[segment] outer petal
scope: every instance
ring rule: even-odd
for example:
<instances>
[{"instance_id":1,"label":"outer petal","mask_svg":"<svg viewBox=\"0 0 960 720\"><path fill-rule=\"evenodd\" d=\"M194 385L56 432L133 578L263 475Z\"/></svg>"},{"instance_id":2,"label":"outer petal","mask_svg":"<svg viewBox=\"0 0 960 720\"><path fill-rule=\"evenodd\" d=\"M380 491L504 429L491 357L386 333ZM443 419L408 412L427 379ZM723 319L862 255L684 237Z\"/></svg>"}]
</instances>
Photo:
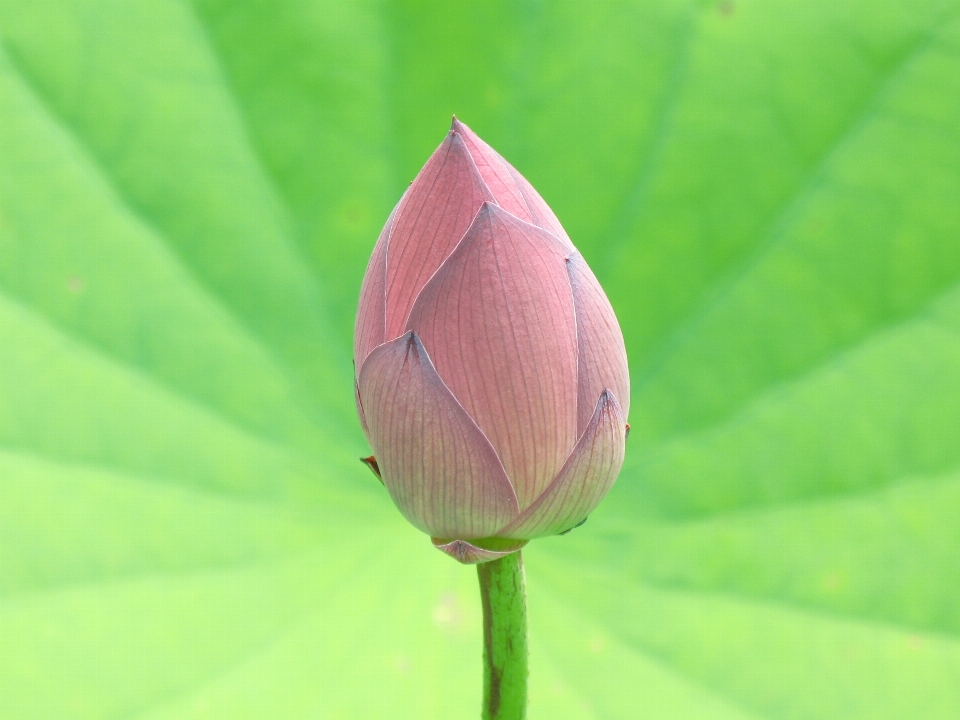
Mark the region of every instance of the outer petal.
<instances>
[{"instance_id":1,"label":"outer petal","mask_svg":"<svg viewBox=\"0 0 960 720\"><path fill-rule=\"evenodd\" d=\"M617 401L609 391L604 391L588 426L561 471L541 496L516 519L497 533L497 537L525 539L557 534L576 526L598 505L614 483L623 463L625 444L625 421Z\"/></svg>"},{"instance_id":2,"label":"outer petal","mask_svg":"<svg viewBox=\"0 0 960 720\"><path fill-rule=\"evenodd\" d=\"M495 550L490 549L462 540L448 540L436 538L431 538L435 547L445 553L464 564L477 564L494 560L517 551L527 544L527 540L520 540L501 547Z\"/></svg>"},{"instance_id":3,"label":"outer petal","mask_svg":"<svg viewBox=\"0 0 960 720\"><path fill-rule=\"evenodd\" d=\"M459 135L451 132L431 157L409 188L397 213L387 249L386 264L386 341L402 334L411 308L422 288L460 241L484 201L493 199Z\"/></svg>"},{"instance_id":4,"label":"outer petal","mask_svg":"<svg viewBox=\"0 0 960 720\"><path fill-rule=\"evenodd\" d=\"M482 140L468 127L454 118L452 130L462 136L465 141L482 177L490 189L498 205L520 218L550 232L563 242L572 251L574 247L551 209L527 180L489 145Z\"/></svg>"},{"instance_id":5,"label":"outer petal","mask_svg":"<svg viewBox=\"0 0 960 720\"><path fill-rule=\"evenodd\" d=\"M386 254L387 246L398 208L404 202L402 197L391 213L381 233L372 253L362 282L355 325L354 342L354 353L355 375L372 349L385 341L385 298Z\"/></svg>"},{"instance_id":6,"label":"outer petal","mask_svg":"<svg viewBox=\"0 0 960 720\"><path fill-rule=\"evenodd\" d=\"M495 205L485 204L455 252L424 288L407 325L422 337L441 377L494 446L517 493L521 509L530 504L551 481L576 442L577 345L573 303L565 266L565 248L552 235L520 220Z\"/></svg>"},{"instance_id":7,"label":"outer petal","mask_svg":"<svg viewBox=\"0 0 960 720\"><path fill-rule=\"evenodd\" d=\"M413 332L376 348L369 356L360 371L359 392L373 448L384 483L401 512L414 526L434 536L445 537L482 538L490 535L519 513L515 493L493 448L440 379L423 345Z\"/></svg>"},{"instance_id":8,"label":"outer petal","mask_svg":"<svg viewBox=\"0 0 960 720\"><path fill-rule=\"evenodd\" d=\"M575 303L578 334L578 432L583 432L594 413L597 398L604 389L611 389L622 410L624 418L628 416L630 400L629 376L625 346L621 330L611 305L595 276L583 258L578 253L567 259L567 267Z\"/></svg>"}]
</instances>

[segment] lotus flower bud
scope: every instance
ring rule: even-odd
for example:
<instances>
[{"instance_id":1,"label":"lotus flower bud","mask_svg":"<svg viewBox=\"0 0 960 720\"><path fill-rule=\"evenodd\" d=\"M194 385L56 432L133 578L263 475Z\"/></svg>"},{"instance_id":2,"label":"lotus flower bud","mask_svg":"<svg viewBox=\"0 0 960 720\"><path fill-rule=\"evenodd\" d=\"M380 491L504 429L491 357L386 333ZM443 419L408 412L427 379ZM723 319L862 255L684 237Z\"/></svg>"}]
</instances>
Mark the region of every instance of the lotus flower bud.
<instances>
[{"instance_id":1,"label":"lotus flower bud","mask_svg":"<svg viewBox=\"0 0 960 720\"><path fill-rule=\"evenodd\" d=\"M517 550L532 538L562 533L583 522L613 485L623 462L630 380L622 335L612 308L598 282L546 203L519 173L466 126L454 119L451 131L414 180L390 216L373 251L361 289L355 332L356 399L362 427L375 455L366 460L380 477L404 517L432 538L437 547L465 563L484 562Z\"/></svg>"}]
</instances>

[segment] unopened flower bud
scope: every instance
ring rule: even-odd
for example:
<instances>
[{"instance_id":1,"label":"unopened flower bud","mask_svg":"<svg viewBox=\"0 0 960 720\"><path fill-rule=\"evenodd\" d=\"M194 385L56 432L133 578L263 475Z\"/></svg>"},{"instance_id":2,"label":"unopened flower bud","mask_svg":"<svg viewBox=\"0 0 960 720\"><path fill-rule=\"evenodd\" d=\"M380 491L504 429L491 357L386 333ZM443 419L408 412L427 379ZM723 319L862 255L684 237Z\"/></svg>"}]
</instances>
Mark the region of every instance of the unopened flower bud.
<instances>
[{"instance_id":1,"label":"unopened flower bud","mask_svg":"<svg viewBox=\"0 0 960 720\"><path fill-rule=\"evenodd\" d=\"M415 526L431 536L435 545L465 563L483 562L517 550L532 538L562 533L581 523L611 488L623 463L629 395L627 360L622 335L612 308L598 282L546 203L519 173L456 118L451 130L405 193L388 220L373 251L361 289L355 332L356 399L363 429L375 455L366 461L375 468L400 511Z\"/></svg>"}]
</instances>

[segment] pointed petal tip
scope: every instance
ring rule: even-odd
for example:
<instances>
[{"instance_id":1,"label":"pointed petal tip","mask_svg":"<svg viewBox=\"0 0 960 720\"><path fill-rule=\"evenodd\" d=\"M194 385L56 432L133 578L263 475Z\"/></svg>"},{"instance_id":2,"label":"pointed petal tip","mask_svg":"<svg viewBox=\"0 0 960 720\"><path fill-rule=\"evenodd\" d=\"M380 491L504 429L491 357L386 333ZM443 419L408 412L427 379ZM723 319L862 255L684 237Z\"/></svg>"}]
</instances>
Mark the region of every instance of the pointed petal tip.
<instances>
[{"instance_id":1,"label":"pointed petal tip","mask_svg":"<svg viewBox=\"0 0 960 720\"><path fill-rule=\"evenodd\" d=\"M429 534L444 537L489 537L519 512L515 492L493 447L438 375L429 354L416 333L411 331L377 348L363 365L359 385L369 426L369 440L385 485L400 512L417 528Z\"/></svg>"},{"instance_id":2,"label":"pointed petal tip","mask_svg":"<svg viewBox=\"0 0 960 720\"><path fill-rule=\"evenodd\" d=\"M419 357L424 350L423 344L415 331L409 330L394 341L392 341L402 345L406 353L410 353L411 351Z\"/></svg>"},{"instance_id":3,"label":"pointed petal tip","mask_svg":"<svg viewBox=\"0 0 960 720\"><path fill-rule=\"evenodd\" d=\"M494 202L489 200L485 200L477 211L470 226L472 228L482 221L489 221L496 217L501 217L500 212L510 215Z\"/></svg>"},{"instance_id":4,"label":"pointed petal tip","mask_svg":"<svg viewBox=\"0 0 960 720\"><path fill-rule=\"evenodd\" d=\"M611 389L607 388L604 388L600 395L598 402L598 406L606 407L606 406L611 405L616 408L616 411L622 414L622 407L618 399Z\"/></svg>"},{"instance_id":5,"label":"pointed petal tip","mask_svg":"<svg viewBox=\"0 0 960 720\"><path fill-rule=\"evenodd\" d=\"M480 546L478 541L471 542L457 539L451 540L436 538L431 538L434 547L449 555L459 562L467 565L478 564L497 559L518 551L527 544L527 540L499 542L495 543L497 549L492 549ZM490 543L484 542L485 545Z\"/></svg>"},{"instance_id":6,"label":"pointed petal tip","mask_svg":"<svg viewBox=\"0 0 960 720\"><path fill-rule=\"evenodd\" d=\"M474 218L474 224L481 220L496 220L500 222L505 222L523 229L531 228L540 233L542 229L524 220L498 204L496 201L486 200L481 205Z\"/></svg>"},{"instance_id":7,"label":"pointed petal tip","mask_svg":"<svg viewBox=\"0 0 960 720\"><path fill-rule=\"evenodd\" d=\"M604 389L600 395L590 422L560 471L546 490L511 523L497 531L497 537L533 538L564 533L580 525L601 501L615 481L623 462L625 439L618 429L625 426L620 405L610 389Z\"/></svg>"},{"instance_id":8,"label":"pointed petal tip","mask_svg":"<svg viewBox=\"0 0 960 720\"><path fill-rule=\"evenodd\" d=\"M606 413L610 412L615 413L626 428L626 432L629 433L629 427L623 414L623 409L618 399L611 389L604 388L595 407L595 413Z\"/></svg>"},{"instance_id":9,"label":"pointed petal tip","mask_svg":"<svg viewBox=\"0 0 960 720\"><path fill-rule=\"evenodd\" d=\"M506 222L526 232L540 233L540 237L549 238L561 243L557 237L548 230L526 220L502 206L495 200L485 200L481 205L474 218L474 224L480 219L496 219L501 222ZM573 256L564 255L563 259L568 265Z\"/></svg>"}]
</instances>

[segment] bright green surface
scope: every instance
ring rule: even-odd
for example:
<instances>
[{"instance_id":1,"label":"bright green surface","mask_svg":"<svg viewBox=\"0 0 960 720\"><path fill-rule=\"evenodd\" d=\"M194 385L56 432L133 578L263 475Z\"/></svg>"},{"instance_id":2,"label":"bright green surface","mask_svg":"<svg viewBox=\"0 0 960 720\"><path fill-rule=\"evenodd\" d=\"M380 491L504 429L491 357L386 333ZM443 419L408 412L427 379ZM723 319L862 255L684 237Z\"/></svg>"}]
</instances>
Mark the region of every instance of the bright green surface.
<instances>
[{"instance_id":1,"label":"bright green surface","mask_svg":"<svg viewBox=\"0 0 960 720\"><path fill-rule=\"evenodd\" d=\"M480 697L480 610L474 570L457 565L401 520L382 487L355 458L367 453L353 413L350 355L353 310L366 259L389 209L443 135L453 111L501 151L542 191L607 288L622 322L632 363L635 408L626 468L611 496L582 529L525 549L530 600L531 719L956 719L960 714L960 7L960 1L792 0L414 3L186 0L0 0L0 718L200 718L448 719L477 717Z\"/></svg>"},{"instance_id":2,"label":"bright green surface","mask_svg":"<svg viewBox=\"0 0 960 720\"><path fill-rule=\"evenodd\" d=\"M482 720L526 720L528 707L528 629L526 592L522 553L518 551L476 566L483 618L483 665Z\"/></svg>"}]
</instances>

